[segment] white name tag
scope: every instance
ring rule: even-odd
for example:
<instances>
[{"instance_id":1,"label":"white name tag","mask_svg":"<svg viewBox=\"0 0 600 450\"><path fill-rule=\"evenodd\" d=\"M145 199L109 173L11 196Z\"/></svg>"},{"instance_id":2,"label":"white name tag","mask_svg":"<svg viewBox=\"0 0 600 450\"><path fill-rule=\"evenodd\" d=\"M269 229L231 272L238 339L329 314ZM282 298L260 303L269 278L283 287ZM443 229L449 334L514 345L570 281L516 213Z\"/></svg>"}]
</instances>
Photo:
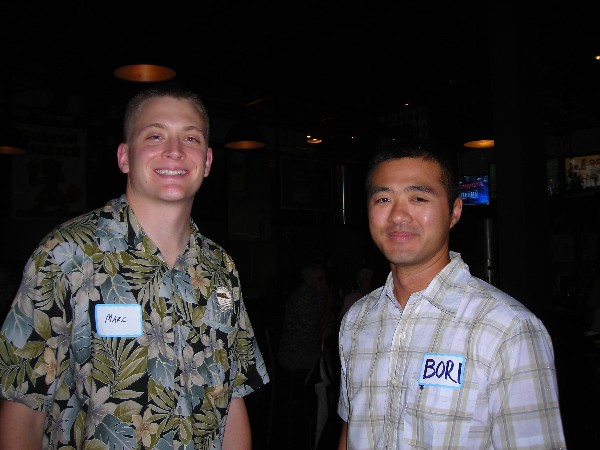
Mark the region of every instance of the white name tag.
<instances>
[{"instance_id":1,"label":"white name tag","mask_svg":"<svg viewBox=\"0 0 600 450\"><path fill-rule=\"evenodd\" d=\"M419 385L440 386L458 388L462 386L465 366L464 361L464 357L459 355L435 354L424 354L419 379Z\"/></svg>"},{"instance_id":2,"label":"white name tag","mask_svg":"<svg viewBox=\"0 0 600 450\"><path fill-rule=\"evenodd\" d=\"M138 337L142 335L142 310L140 305L134 304L97 304L95 308L96 326L96 330L99 336L104 337Z\"/></svg>"}]
</instances>

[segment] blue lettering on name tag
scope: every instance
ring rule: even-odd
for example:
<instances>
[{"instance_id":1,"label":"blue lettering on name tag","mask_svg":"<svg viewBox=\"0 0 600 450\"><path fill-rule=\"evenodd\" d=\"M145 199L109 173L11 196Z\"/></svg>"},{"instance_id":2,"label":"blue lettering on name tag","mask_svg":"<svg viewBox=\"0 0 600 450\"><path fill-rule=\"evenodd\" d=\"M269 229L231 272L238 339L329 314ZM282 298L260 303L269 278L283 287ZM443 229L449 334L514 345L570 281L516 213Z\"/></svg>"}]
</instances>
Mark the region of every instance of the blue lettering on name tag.
<instances>
[{"instance_id":1,"label":"blue lettering on name tag","mask_svg":"<svg viewBox=\"0 0 600 450\"><path fill-rule=\"evenodd\" d=\"M138 337L142 335L142 313L141 306L136 304L97 304L95 308L96 331L100 337Z\"/></svg>"},{"instance_id":2,"label":"blue lettering on name tag","mask_svg":"<svg viewBox=\"0 0 600 450\"><path fill-rule=\"evenodd\" d=\"M465 368L464 357L460 355L436 354L424 354L420 372L419 383L421 385L438 386L455 388L459 388L463 385L464 372Z\"/></svg>"}]
</instances>

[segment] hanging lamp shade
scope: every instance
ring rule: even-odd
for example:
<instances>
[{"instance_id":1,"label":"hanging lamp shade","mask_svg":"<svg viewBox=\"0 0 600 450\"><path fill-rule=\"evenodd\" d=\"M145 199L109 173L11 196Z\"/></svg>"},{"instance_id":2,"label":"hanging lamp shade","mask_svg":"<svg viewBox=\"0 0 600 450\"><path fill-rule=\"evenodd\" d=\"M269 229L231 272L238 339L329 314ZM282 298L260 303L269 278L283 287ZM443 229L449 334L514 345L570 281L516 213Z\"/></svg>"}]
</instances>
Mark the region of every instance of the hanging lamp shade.
<instances>
[{"instance_id":1,"label":"hanging lamp shade","mask_svg":"<svg viewBox=\"0 0 600 450\"><path fill-rule=\"evenodd\" d=\"M472 104L466 112L455 115L458 122L458 129L461 130L461 141L464 148L471 149L491 149L495 147L493 119L491 101L483 99L474 99Z\"/></svg>"},{"instance_id":2,"label":"hanging lamp shade","mask_svg":"<svg viewBox=\"0 0 600 450\"><path fill-rule=\"evenodd\" d=\"M114 70L113 74L118 78L126 81L146 83L167 81L172 79L176 76L176 72L172 69L166 66L151 64L132 64L122 66Z\"/></svg>"},{"instance_id":3,"label":"hanging lamp shade","mask_svg":"<svg viewBox=\"0 0 600 450\"><path fill-rule=\"evenodd\" d=\"M319 126L316 126L312 125L306 134L306 143L314 145L317 144L321 144L323 141L323 133L322 128L319 124Z\"/></svg>"},{"instance_id":4,"label":"hanging lamp shade","mask_svg":"<svg viewBox=\"0 0 600 450\"><path fill-rule=\"evenodd\" d=\"M22 154L26 153L26 145L25 140L20 131L8 120L4 119L0 124L0 154Z\"/></svg>"},{"instance_id":5,"label":"hanging lamp shade","mask_svg":"<svg viewBox=\"0 0 600 450\"><path fill-rule=\"evenodd\" d=\"M485 111L482 111L474 114L463 121L461 128L462 132L461 138L464 148L471 149L489 149L494 148L495 143L492 123L491 114L485 114Z\"/></svg>"},{"instance_id":6,"label":"hanging lamp shade","mask_svg":"<svg viewBox=\"0 0 600 450\"><path fill-rule=\"evenodd\" d=\"M463 146L467 148L478 149L494 148L494 140L492 139L474 139L476 140L471 140L464 143Z\"/></svg>"},{"instance_id":7,"label":"hanging lamp shade","mask_svg":"<svg viewBox=\"0 0 600 450\"><path fill-rule=\"evenodd\" d=\"M245 118L234 123L227 134L226 137L224 147L231 149L257 149L265 147L266 145L264 138L260 129L252 120Z\"/></svg>"}]
</instances>

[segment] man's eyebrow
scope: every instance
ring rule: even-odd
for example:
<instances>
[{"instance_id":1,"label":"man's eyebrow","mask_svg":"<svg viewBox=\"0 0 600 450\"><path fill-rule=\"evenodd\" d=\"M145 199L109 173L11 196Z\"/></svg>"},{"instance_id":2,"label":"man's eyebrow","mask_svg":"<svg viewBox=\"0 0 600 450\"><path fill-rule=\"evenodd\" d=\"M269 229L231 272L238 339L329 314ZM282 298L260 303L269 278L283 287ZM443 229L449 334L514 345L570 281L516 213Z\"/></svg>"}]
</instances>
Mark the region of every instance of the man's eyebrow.
<instances>
[{"instance_id":1,"label":"man's eyebrow","mask_svg":"<svg viewBox=\"0 0 600 450\"><path fill-rule=\"evenodd\" d=\"M162 129L166 128L165 124L157 122L153 123L151 123L143 127L142 130L144 130L152 128L158 128Z\"/></svg>"},{"instance_id":2,"label":"man's eyebrow","mask_svg":"<svg viewBox=\"0 0 600 450\"><path fill-rule=\"evenodd\" d=\"M146 125L143 129L155 128L164 129L168 128L167 127L166 124L160 122L157 122ZM204 132L202 128L195 125L189 125L185 127L184 126L184 131L197 131L201 133L205 133Z\"/></svg>"},{"instance_id":3,"label":"man's eyebrow","mask_svg":"<svg viewBox=\"0 0 600 450\"><path fill-rule=\"evenodd\" d=\"M184 128L185 131L197 131L203 134L205 134L204 133L203 129L197 126L193 125L189 125Z\"/></svg>"},{"instance_id":4,"label":"man's eyebrow","mask_svg":"<svg viewBox=\"0 0 600 450\"><path fill-rule=\"evenodd\" d=\"M426 185L421 185L418 184L414 185L410 185L404 188L404 192L420 192L429 194L433 195L437 195L437 191L430 186ZM374 186L370 191L369 195L371 196L380 193L385 192L385 193L394 191L391 188L386 186Z\"/></svg>"},{"instance_id":5,"label":"man's eyebrow","mask_svg":"<svg viewBox=\"0 0 600 450\"><path fill-rule=\"evenodd\" d=\"M383 192L390 192L393 190L392 189L386 186L374 186L376 187L372 187L369 193L370 196Z\"/></svg>"},{"instance_id":6,"label":"man's eyebrow","mask_svg":"<svg viewBox=\"0 0 600 450\"><path fill-rule=\"evenodd\" d=\"M409 185L411 186L407 186L404 190L408 192L412 192L414 191L418 192L422 192L436 195L436 191L431 187L426 185Z\"/></svg>"}]
</instances>

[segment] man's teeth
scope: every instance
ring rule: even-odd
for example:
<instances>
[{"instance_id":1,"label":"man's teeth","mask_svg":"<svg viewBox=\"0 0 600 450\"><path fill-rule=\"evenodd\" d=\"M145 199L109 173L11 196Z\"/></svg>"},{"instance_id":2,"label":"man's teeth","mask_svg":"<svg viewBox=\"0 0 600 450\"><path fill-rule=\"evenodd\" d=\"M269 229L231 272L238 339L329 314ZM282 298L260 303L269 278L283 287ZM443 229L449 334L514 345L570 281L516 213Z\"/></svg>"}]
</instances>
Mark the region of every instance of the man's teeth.
<instances>
[{"instance_id":1,"label":"man's teeth","mask_svg":"<svg viewBox=\"0 0 600 450\"><path fill-rule=\"evenodd\" d=\"M184 170L174 170L160 169L155 171L158 172L156 173L163 175L183 175L187 172Z\"/></svg>"}]
</instances>

